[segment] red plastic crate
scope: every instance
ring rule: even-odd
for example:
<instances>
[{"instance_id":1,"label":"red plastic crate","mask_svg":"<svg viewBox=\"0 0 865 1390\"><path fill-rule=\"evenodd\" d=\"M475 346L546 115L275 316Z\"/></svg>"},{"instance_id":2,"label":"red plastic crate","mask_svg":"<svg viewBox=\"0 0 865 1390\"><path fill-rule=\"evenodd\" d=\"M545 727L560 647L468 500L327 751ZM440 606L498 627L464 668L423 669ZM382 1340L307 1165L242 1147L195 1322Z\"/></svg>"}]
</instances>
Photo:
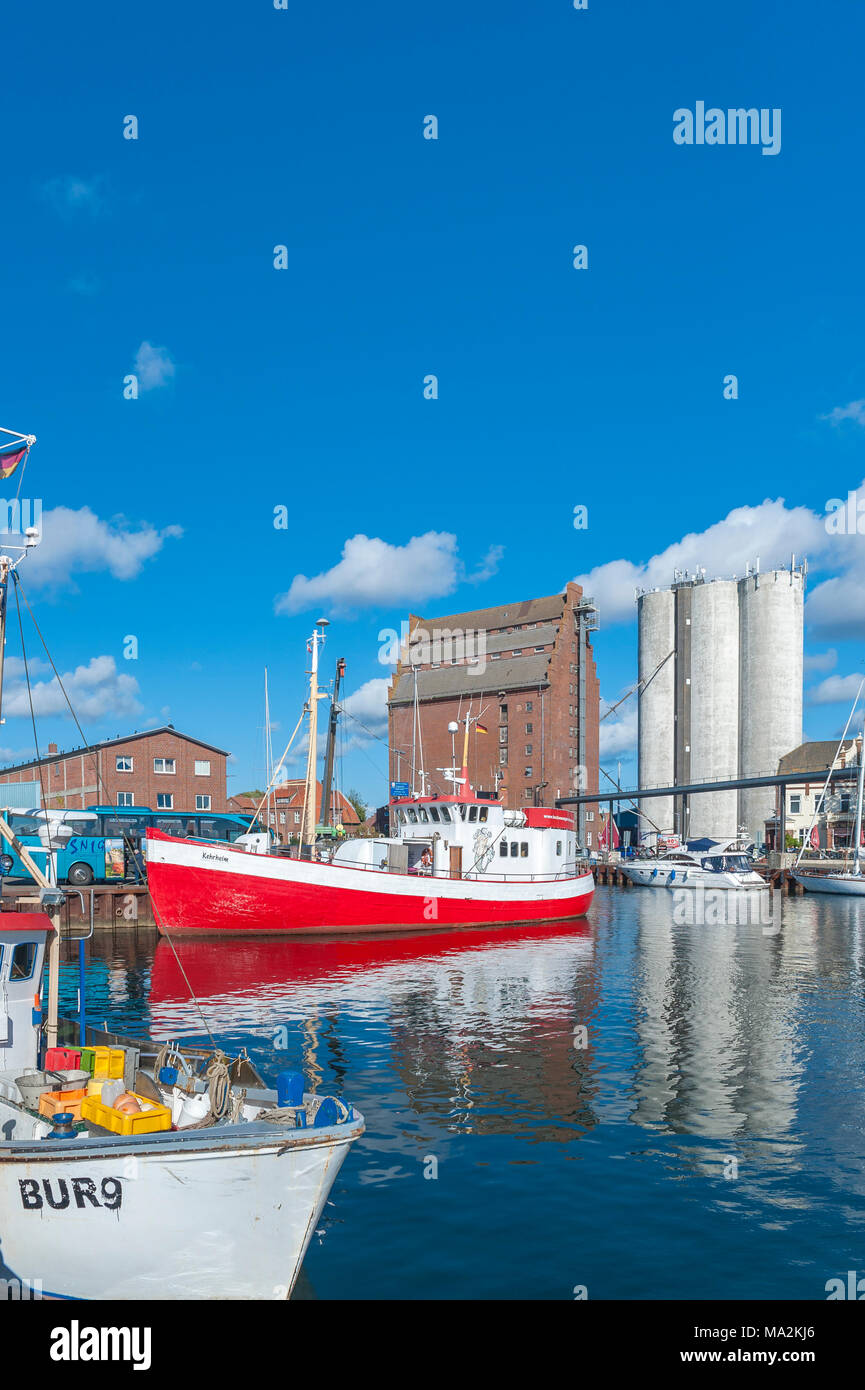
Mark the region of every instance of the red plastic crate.
<instances>
[{"instance_id":1,"label":"red plastic crate","mask_svg":"<svg viewBox=\"0 0 865 1390\"><path fill-rule=\"evenodd\" d=\"M47 1049L44 1066L46 1070L81 1070L81 1050L61 1047Z\"/></svg>"}]
</instances>

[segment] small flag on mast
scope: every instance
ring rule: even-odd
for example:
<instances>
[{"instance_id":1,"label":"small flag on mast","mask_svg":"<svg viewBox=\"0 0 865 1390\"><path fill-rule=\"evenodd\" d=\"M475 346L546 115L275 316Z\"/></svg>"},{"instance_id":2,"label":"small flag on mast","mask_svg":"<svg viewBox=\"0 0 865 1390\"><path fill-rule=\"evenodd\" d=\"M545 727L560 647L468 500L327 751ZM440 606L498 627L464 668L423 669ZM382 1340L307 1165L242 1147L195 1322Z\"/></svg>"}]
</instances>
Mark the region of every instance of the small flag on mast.
<instances>
[{"instance_id":1,"label":"small flag on mast","mask_svg":"<svg viewBox=\"0 0 865 1390\"><path fill-rule=\"evenodd\" d=\"M0 479L4 480L10 477L15 471L21 461L29 451L29 445L7 452L0 452Z\"/></svg>"},{"instance_id":2,"label":"small flag on mast","mask_svg":"<svg viewBox=\"0 0 865 1390\"><path fill-rule=\"evenodd\" d=\"M484 734L488 733L488 728L480 723L476 723L476 732Z\"/></svg>"}]
</instances>

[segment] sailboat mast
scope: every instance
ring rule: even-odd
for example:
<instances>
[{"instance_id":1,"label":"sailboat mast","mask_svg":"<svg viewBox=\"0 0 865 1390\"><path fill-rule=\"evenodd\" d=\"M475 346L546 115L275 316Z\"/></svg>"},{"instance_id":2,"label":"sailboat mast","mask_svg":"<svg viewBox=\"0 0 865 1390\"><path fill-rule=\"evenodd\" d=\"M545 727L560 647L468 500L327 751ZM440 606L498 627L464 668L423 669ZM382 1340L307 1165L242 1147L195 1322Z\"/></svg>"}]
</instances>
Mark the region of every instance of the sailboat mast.
<instances>
[{"instance_id":1,"label":"sailboat mast","mask_svg":"<svg viewBox=\"0 0 865 1390\"><path fill-rule=\"evenodd\" d=\"M323 619L318 622L309 642L311 657L309 696L309 741L304 799L303 819L301 831L301 857L313 858L315 839L317 788L316 768L317 760L317 710L319 698L326 698L318 689L318 645L324 642L324 633L320 629L327 625L327 620Z\"/></svg>"},{"instance_id":2,"label":"sailboat mast","mask_svg":"<svg viewBox=\"0 0 865 1390\"><path fill-rule=\"evenodd\" d=\"M859 768L857 805L855 825L855 848L853 872L857 874L861 873L861 841L863 806L863 791L865 791L865 721L863 721L863 732L859 750Z\"/></svg>"}]
</instances>

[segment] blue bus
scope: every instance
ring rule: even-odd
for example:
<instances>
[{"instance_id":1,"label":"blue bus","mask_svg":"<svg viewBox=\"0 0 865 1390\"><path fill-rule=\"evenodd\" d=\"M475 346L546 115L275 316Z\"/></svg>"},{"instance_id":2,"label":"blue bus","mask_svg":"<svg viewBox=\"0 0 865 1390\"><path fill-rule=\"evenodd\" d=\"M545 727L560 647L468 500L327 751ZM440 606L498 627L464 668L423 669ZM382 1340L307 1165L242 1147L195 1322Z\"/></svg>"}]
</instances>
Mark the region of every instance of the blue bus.
<instances>
[{"instance_id":1,"label":"blue bus","mask_svg":"<svg viewBox=\"0 0 865 1390\"><path fill-rule=\"evenodd\" d=\"M250 831L250 817L234 813L152 811L149 807L123 807L96 805L81 811L72 809L52 815L53 824L71 828L73 835L51 833L52 847L48 850L48 824L45 812L7 813L7 820L13 832L32 853L37 866L44 869L49 858L56 863L56 881L78 887L122 881L143 882L145 878L143 844L146 829L152 826L173 836L231 843ZM28 879L30 875L17 854L9 853L6 873L7 877ZM264 826L257 819L252 826L253 832L264 833Z\"/></svg>"}]
</instances>

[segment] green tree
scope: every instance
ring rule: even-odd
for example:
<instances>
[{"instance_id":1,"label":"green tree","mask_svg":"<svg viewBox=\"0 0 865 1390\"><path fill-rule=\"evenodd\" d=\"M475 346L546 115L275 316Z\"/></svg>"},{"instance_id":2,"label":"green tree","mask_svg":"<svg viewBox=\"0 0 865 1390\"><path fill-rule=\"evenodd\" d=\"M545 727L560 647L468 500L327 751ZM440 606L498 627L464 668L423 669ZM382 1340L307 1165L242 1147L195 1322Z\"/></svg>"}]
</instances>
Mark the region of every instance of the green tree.
<instances>
[{"instance_id":1,"label":"green tree","mask_svg":"<svg viewBox=\"0 0 865 1390\"><path fill-rule=\"evenodd\" d=\"M367 818L367 810L366 805L360 794L356 789L352 788L345 795L356 811L361 822Z\"/></svg>"}]
</instances>

